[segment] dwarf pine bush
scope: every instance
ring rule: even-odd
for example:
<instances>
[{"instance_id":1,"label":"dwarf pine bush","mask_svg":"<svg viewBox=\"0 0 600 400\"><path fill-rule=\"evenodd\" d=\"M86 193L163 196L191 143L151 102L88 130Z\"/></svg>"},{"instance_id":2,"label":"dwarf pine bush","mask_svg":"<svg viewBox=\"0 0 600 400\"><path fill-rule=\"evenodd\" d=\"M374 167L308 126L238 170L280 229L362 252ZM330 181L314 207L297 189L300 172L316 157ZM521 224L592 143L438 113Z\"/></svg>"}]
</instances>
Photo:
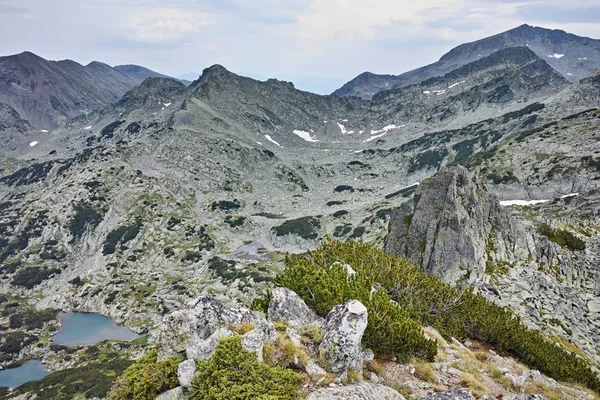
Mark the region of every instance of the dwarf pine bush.
<instances>
[{"instance_id":1,"label":"dwarf pine bush","mask_svg":"<svg viewBox=\"0 0 600 400\"><path fill-rule=\"evenodd\" d=\"M162 361L157 361L157 351L153 349L125 370L123 374L115 382L111 390L107 396L107 400L153 400L161 393L176 387L179 384L177 374L178 365L182 360L177 357L172 357Z\"/></svg>"},{"instance_id":2,"label":"dwarf pine bush","mask_svg":"<svg viewBox=\"0 0 600 400\"><path fill-rule=\"evenodd\" d=\"M300 256L287 256L287 269L274 280L279 285L287 287L299 294L319 315L324 316L336 305L351 299L360 300L367 307L369 314L368 326L363 339L363 344L381 355L393 355L403 359L413 355L429 360L435 356L437 350L435 342L425 339L421 329L421 325L431 325L446 337L471 338L487 343L502 351L508 352L526 364L547 374L554 379L582 384L595 391L600 393L600 381L584 360L554 343L547 340L541 332L528 329L510 309L493 304L467 287L455 288L422 271L407 260L391 256L368 244L351 241L341 242L329 239L316 250ZM356 273L350 276L343 264L349 264ZM376 286L381 288L372 294L371 288Z\"/></svg>"},{"instance_id":3,"label":"dwarf pine bush","mask_svg":"<svg viewBox=\"0 0 600 400\"><path fill-rule=\"evenodd\" d=\"M278 367L271 367L264 363L259 362L255 353L242 349L241 336L234 336L221 339L213 355L207 361L197 361L197 372L192 383L192 389L190 393L190 400L244 400L248 399L267 400L275 400L280 399L293 400L299 398L299 387L302 382L302 378L291 370Z\"/></svg>"}]
</instances>

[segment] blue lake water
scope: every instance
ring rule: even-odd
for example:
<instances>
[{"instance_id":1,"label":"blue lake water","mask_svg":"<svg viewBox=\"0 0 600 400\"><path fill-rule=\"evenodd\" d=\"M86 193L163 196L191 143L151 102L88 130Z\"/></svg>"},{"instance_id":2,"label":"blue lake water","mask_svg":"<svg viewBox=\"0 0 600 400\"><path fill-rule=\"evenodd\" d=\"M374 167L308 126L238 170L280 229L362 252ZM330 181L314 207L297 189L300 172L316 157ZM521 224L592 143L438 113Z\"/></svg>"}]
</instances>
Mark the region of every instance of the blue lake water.
<instances>
[{"instance_id":1,"label":"blue lake water","mask_svg":"<svg viewBox=\"0 0 600 400\"><path fill-rule=\"evenodd\" d=\"M142 337L126 327L119 326L109 318L97 313L60 313L59 318L61 322L61 327L57 334L52 337L53 343L68 346L83 345L93 345L105 340L112 340L129 341Z\"/></svg>"},{"instance_id":2,"label":"blue lake water","mask_svg":"<svg viewBox=\"0 0 600 400\"><path fill-rule=\"evenodd\" d=\"M6 386L10 388L17 387L27 382L34 380L39 380L50 373L46 370L45 370L41 362L33 360L35 361L29 361L19 367L7 369L0 371L0 386Z\"/></svg>"}]
</instances>

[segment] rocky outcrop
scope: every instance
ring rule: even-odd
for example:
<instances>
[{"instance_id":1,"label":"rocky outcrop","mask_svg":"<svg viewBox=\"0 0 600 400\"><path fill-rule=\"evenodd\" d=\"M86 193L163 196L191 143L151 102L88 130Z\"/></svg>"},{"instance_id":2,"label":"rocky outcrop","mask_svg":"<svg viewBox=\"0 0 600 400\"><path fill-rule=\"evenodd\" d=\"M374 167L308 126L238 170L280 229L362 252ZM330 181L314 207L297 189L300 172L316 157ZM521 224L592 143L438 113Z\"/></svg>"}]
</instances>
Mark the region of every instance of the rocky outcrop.
<instances>
[{"instance_id":1,"label":"rocky outcrop","mask_svg":"<svg viewBox=\"0 0 600 400\"><path fill-rule=\"evenodd\" d=\"M588 240L589 252L570 251L536 233L530 221L522 222L510 213L473 174L461 166L444 168L435 176L421 184L412 201L403 204L392 213L388 234L385 240L385 249L388 253L409 258L426 272L452 284L469 283L482 292L487 298L500 304L510 306L530 327L549 329L557 335L565 336L585 351L590 358L600 360L594 345L600 338L595 327L600 326L597 298L594 294L596 287L597 261L595 240ZM556 207L565 208L569 204L559 199Z\"/></svg>"},{"instance_id":2,"label":"rocky outcrop","mask_svg":"<svg viewBox=\"0 0 600 400\"><path fill-rule=\"evenodd\" d=\"M527 236L499 203L497 199L487 193L485 186L463 167L453 167L442 170L435 176L421 185L412 202L405 203L393 213L388 234L385 240L385 249L388 253L409 258L422 267L425 272L435 275L446 282L455 283L463 281L472 282L478 281L484 276L487 262L495 259L511 261L518 257L527 258L530 249Z\"/></svg>"},{"instance_id":3,"label":"rocky outcrop","mask_svg":"<svg viewBox=\"0 0 600 400\"><path fill-rule=\"evenodd\" d=\"M294 292L286 288L274 288L271 293L271 298L268 310L268 316L271 321L285 321L291 327L296 328L314 323L318 318L317 314L307 306L305 302Z\"/></svg>"},{"instance_id":4,"label":"rocky outcrop","mask_svg":"<svg viewBox=\"0 0 600 400\"><path fill-rule=\"evenodd\" d=\"M165 316L162 323L155 336L155 340L160 350L159 355L163 357L188 351L192 354L205 353L208 345L205 341L220 330L226 329L230 326L238 326L245 323L260 327L265 321L265 317L261 313L242 308L226 307L217 299L208 295L204 295L187 303L182 310L175 311ZM210 343L218 344L218 337L213 337ZM222 331L217 335L226 336L226 332Z\"/></svg>"},{"instance_id":5,"label":"rocky outcrop","mask_svg":"<svg viewBox=\"0 0 600 400\"><path fill-rule=\"evenodd\" d=\"M322 334L323 338L319 348L320 354L331 371L337 373L344 373L351 369L360 372L362 371L362 354L361 343L362 337L367 326L368 315L366 307L360 302L356 300L350 300L345 303L335 307L328 313Z\"/></svg>"},{"instance_id":6,"label":"rocky outcrop","mask_svg":"<svg viewBox=\"0 0 600 400\"><path fill-rule=\"evenodd\" d=\"M307 400L337 400L341 399L348 400L404 400L405 398L395 390L389 387L382 385L378 385L361 382L356 384L318 390L310 394L307 398Z\"/></svg>"}]
</instances>

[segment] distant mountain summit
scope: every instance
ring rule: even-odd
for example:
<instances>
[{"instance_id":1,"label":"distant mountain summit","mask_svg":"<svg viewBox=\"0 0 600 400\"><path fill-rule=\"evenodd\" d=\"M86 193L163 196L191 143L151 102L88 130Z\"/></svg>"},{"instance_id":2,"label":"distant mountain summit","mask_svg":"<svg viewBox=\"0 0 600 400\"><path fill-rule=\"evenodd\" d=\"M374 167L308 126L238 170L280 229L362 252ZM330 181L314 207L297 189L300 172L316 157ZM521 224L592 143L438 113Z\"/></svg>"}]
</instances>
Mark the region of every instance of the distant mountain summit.
<instances>
[{"instance_id":1,"label":"distant mountain summit","mask_svg":"<svg viewBox=\"0 0 600 400\"><path fill-rule=\"evenodd\" d=\"M126 75L135 79L141 84L145 79L150 78L167 78L176 79L166 75L156 72L142 66L136 65L126 64L128 65L118 65L114 67L114 69ZM187 86L192 82L184 79L177 79L179 81Z\"/></svg>"},{"instance_id":2,"label":"distant mountain summit","mask_svg":"<svg viewBox=\"0 0 600 400\"><path fill-rule=\"evenodd\" d=\"M30 52L24 52L19 54L0 58L0 102L8 104L35 127L39 129L56 127L66 120L81 114L101 109L119 100L122 95L138 83L135 79L123 74L109 66L99 62L93 62L85 66L71 60L49 61Z\"/></svg>"},{"instance_id":3,"label":"distant mountain summit","mask_svg":"<svg viewBox=\"0 0 600 400\"><path fill-rule=\"evenodd\" d=\"M454 48L440 58L438 62L398 75L380 75L367 72L361 74L337 90L332 94L340 96L358 96L368 100L380 91L415 84L434 77L441 76L460 67L492 54L504 48L517 47L527 47L572 83L592 74L600 69L600 40L577 36L560 30L553 30L537 27L533 27L525 24L508 31L470 43L463 44Z\"/></svg>"}]
</instances>

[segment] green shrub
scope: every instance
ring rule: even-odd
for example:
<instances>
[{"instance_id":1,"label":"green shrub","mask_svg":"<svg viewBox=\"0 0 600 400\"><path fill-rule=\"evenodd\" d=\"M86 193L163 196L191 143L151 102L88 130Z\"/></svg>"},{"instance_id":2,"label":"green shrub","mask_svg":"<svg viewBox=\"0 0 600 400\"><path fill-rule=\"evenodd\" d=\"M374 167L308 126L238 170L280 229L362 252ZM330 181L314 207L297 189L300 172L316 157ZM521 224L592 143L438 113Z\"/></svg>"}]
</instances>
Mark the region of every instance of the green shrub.
<instances>
[{"instance_id":1,"label":"green shrub","mask_svg":"<svg viewBox=\"0 0 600 400\"><path fill-rule=\"evenodd\" d=\"M13 278L10 285L24 287L30 289L36 286L45 280L51 277L56 274L60 274L61 270L57 268L28 267L19 270Z\"/></svg>"},{"instance_id":2,"label":"green shrub","mask_svg":"<svg viewBox=\"0 0 600 400\"><path fill-rule=\"evenodd\" d=\"M103 255L113 254L115 251L118 243L124 244L134 239L138 235L142 225L141 219L137 217L134 224L121 226L109 232L106 238L103 249Z\"/></svg>"},{"instance_id":3,"label":"green shrub","mask_svg":"<svg viewBox=\"0 0 600 400\"><path fill-rule=\"evenodd\" d=\"M74 240L79 239L83 234L87 226L91 230L95 229L102 220L103 219L103 215L93 208L83 204L79 204L74 207L75 213L69 224L69 229Z\"/></svg>"},{"instance_id":4,"label":"green shrub","mask_svg":"<svg viewBox=\"0 0 600 400\"><path fill-rule=\"evenodd\" d=\"M292 371L279 367L271 367L264 363L259 362L255 353L246 351L242 347L240 336L222 338L211 358L205 361L197 361L198 371L193 381L189 400L242 400L251 399L264 400L287 399L291 400L299 398L299 386L302 382L302 378Z\"/></svg>"},{"instance_id":5,"label":"green shrub","mask_svg":"<svg viewBox=\"0 0 600 400\"><path fill-rule=\"evenodd\" d=\"M378 291L371 296L372 277L364 270L354 268L354 263L349 264L358 272L349 278L346 268L336 262L338 258L334 255L343 245L339 242L329 241L324 247L304 257L287 256L287 269L275 279L277 284L290 288L300 295L310 307L323 317L335 306L351 299L359 300L366 306L369 313L368 325L363 338L363 344L382 356L397 357L406 361L413 355L432 361L437 352L436 342L425 339L420 324L416 321L401 307L392 301L385 291Z\"/></svg>"},{"instance_id":6,"label":"green shrub","mask_svg":"<svg viewBox=\"0 0 600 400\"><path fill-rule=\"evenodd\" d=\"M277 236L284 236L288 234L292 234L308 240L313 240L318 238L318 231L321 227L320 221L314 217L302 217L300 218L286 221L280 225L272 228L272 232Z\"/></svg>"},{"instance_id":7,"label":"green shrub","mask_svg":"<svg viewBox=\"0 0 600 400\"><path fill-rule=\"evenodd\" d=\"M344 243L329 239L318 249L303 256L287 256L287 269L274 281L297 292L319 315L324 316L332 307L349 299L359 299L369 310L368 326L363 339L363 344L381 354L396 354L405 359L410 353L430 360L435 354L435 343L423 339L420 325L431 325L446 337L467 338L478 340L510 353L532 368L542 371L555 379L582 384L600 393L600 381L584 360L545 338L541 332L528 329L512 311L489 302L479 294L474 294L470 288L454 288L423 272L409 261L391 256L370 245L351 241ZM350 277L339 263L349 264L357 273ZM376 281L385 290L377 290L370 300L370 289ZM390 296L396 303L390 302Z\"/></svg>"},{"instance_id":8,"label":"green shrub","mask_svg":"<svg viewBox=\"0 0 600 400\"><path fill-rule=\"evenodd\" d=\"M538 234L545 236L551 241L556 243L563 247L567 248L572 251L580 251L585 250L586 246L584 241L580 239L570 232L565 230L559 229L554 230L550 226L546 224L542 224L537 230Z\"/></svg>"},{"instance_id":9,"label":"green shrub","mask_svg":"<svg viewBox=\"0 0 600 400\"><path fill-rule=\"evenodd\" d=\"M420 153L416 156L411 159L410 164L408 169L408 173L412 173L422 169L429 168L438 169L445 158L448 154L448 151L445 147L440 150L430 150Z\"/></svg>"},{"instance_id":10,"label":"green shrub","mask_svg":"<svg viewBox=\"0 0 600 400\"><path fill-rule=\"evenodd\" d=\"M177 374L178 365L182 360L177 357L171 357L162 361L157 361L157 351L153 349L125 370L123 374L115 382L107 396L107 400L154 400L159 394L174 388L179 384Z\"/></svg>"}]
</instances>

